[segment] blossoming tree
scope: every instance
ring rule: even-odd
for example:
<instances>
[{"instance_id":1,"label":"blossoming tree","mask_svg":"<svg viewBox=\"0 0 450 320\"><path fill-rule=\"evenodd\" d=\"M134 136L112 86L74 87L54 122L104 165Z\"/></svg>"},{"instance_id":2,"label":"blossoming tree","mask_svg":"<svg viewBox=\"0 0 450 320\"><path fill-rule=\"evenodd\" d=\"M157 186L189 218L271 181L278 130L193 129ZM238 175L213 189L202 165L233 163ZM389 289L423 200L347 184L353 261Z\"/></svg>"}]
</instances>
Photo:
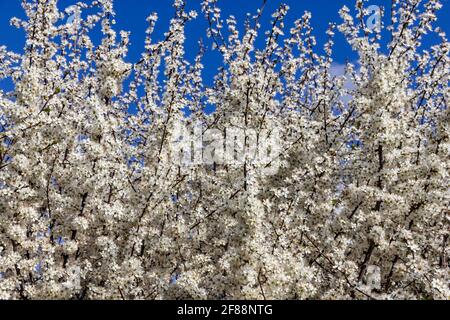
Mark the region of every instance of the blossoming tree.
<instances>
[{"instance_id":1,"label":"blossoming tree","mask_svg":"<svg viewBox=\"0 0 450 320\"><path fill-rule=\"evenodd\" d=\"M26 31L24 54L16 54L0 46L0 79L13 79L13 90L0 92L0 299L160 299L179 298L212 299L449 299L449 202L449 43L444 32L436 25L436 13L442 6L438 0L392 0L389 23L372 16L363 0L356 0L355 12L345 7L340 12L343 21L330 25L323 49L317 46L307 11L288 31L283 23L289 8L283 4L273 13L270 30L260 30L266 0L254 16L249 16L242 31L234 17L223 17L216 0L204 0L201 11L208 24L208 44L200 43L199 53L192 63L185 58L185 27L198 13L186 11L184 0L174 0L174 16L162 41L154 41L152 35L158 15L150 15L142 60L126 63L129 32L115 33L113 0L81 2L61 12L55 0L23 0L27 20L13 19L12 24ZM347 63L343 76L333 73L334 32L341 32L359 56L358 64ZM211 87L204 85L202 58L207 50L218 50L223 61ZM101 25L102 42L95 46L91 34ZM267 141L261 161L255 161L255 152ZM217 110L209 116L204 110L211 103ZM426 47L425 37L440 40ZM262 36L266 45L258 46L255 41Z\"/></svg>"}]
</instances>

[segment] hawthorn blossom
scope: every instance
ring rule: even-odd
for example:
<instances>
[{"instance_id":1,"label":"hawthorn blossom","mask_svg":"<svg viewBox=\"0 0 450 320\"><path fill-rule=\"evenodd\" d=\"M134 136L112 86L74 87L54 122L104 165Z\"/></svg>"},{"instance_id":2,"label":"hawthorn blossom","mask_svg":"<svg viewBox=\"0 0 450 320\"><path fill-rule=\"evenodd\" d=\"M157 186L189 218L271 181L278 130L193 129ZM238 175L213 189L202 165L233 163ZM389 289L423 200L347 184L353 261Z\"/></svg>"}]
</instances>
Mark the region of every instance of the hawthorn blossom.
<instances>
[{"instance_id":1,"label":"hawthorn blossom","mask_svg":"<svg viewBox=\"0 0 450 320\"><path fill-rule=\"evenodd\" d=\"M12 79L14 88L0 93L0 299L449 299L449 203L449 42L437 23L437 12L443 7L439 0L393 0L392 7L375 10L362 0L356 0L354 10L344 7L340 10L341 21L329 24L323 49L318 46L311 23L312 15L306 11L289 28L285 20L290 8L282 4L272 15L268 31L261 26L265 5L247 17L242 30L234 16L224 17L216 0L204 0L200 7L208 25L206 41L199 43L199 53L191 62L185 53L186 26L198 13L186 10L185 0L174 0L174 15L162 40L156 41L153 33L158 22L158 14L150 14L141 59L132 63L128 60L129 32L116 32L113 0L85 1L60 12L56 0L22 0L27 19L13 18L11 23L27 33L23 55L0 46L0 80ZM333 73L335 37L339 31L359 57L357 62L346 62L344 75ZM211 87L204 82L202 56L215 49L223 61ZM265 147L265 161L257 162L250 154L270 140L273 146ZM391 22L372 21L388 9L392 12ZM92 39L97 26L103 36L97 46ZM217 110L208 116L203 110L213 104ZM426 36L439 41L427 46ZM180 150L177 142L191 138ZM257 38L266 40L258 46Z\"/></svg>"}]
</instances>

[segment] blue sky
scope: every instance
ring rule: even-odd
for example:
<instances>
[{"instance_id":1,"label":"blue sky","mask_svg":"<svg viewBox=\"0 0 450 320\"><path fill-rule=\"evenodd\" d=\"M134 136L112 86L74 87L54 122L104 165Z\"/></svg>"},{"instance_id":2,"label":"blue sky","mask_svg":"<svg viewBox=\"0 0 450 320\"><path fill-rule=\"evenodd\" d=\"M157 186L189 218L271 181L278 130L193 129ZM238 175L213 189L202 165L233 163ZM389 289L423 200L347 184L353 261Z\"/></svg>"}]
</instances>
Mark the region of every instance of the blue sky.
<instances>
[{"instance_id":1,"label":"blue sky","mask_svg":"<svg viewBox=\"0 0 450 320\"><path fill-rule=\"evenodd\" d=\"M117 29L131 31L131 44L128 61L137 62L144 47L145 30L147 26L146 17L152 12L157 12L159 16L156 32L156 37L162 37L163 32L167 31L169 22L173 14L172 0L115 0L115 7L117 14ZM319 45L323 44L325 37L325 31L330 21L339 22L338 10L344 5L353 8L354 0L269 0L262 21L263 26L269 26L272 12L282 3L286 3L290 8L286 22L286 27L290 28L294 20L298 19L306 9L313 14L312 22ZM0 0L0 45L6 45L10 50L21 52L24 45L24 33L8 25L12 16L25 17L22 9L20 0ZM260 6L263 0L219 0L219 4L223 11L223 18L231 14L235 16L242 25L247 12L254 13ZM186 31L188 40L186 44L187 57L192 60L198 50L198 40L206 37L206 22L201 13L198 18L189 24ZM337 63L343 63L347 60L352 61L357 60L357 56L344 41L342 35L337 34L334 58ZM204 59L206 70L204 74L205 82L209 84L212 82L212 76L221 62L217 53L208 54ZM440 20L439 24L448 34L450 30L450 0L443 0L444 6L440 13ZM369 0L367 5L380 5L389 8L391 0ZM188 9L200 10L201 0L188 0ZM73 0L59 0L59 5L61 9L65 8L77 2Z\"/></svg>"}]
</instances>

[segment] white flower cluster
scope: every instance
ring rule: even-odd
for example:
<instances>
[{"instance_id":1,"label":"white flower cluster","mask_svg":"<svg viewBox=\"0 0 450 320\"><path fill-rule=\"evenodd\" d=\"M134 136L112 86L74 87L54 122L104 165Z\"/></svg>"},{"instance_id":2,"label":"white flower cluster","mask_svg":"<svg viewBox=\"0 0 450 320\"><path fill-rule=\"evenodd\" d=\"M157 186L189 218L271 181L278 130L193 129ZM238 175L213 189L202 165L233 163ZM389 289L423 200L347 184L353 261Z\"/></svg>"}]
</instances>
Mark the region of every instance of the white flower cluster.
<instances>
[{"instance_id":1,"label":"white flower cluster","mask_svg":"<svg viewBox=\"0 0 450 320\"><path fill-rule=\"evenodd\" d=\"M215 0L203 0L202 10L208 24L208 36L193 64L185 59L185 26L197 13L185 11L184 0L174 1L175 14L163 40L154 43L152 36L158 16L149 16L143 58L134 64L126 63L129 33L114 31L114 8L112 0L76 4L76 23L64 24L67 14L59 11L55 0L23 2L27 20L13 19L12 23L26 32L25 54L17 55L0 46L0 80L13 79L14 89L0 92L0 299L9 299L369 299L449 299L449 119L449 41L436 23L439 0L392 0L392 22L369 29L365 22L372 11L364 8L364 1L356 0L355 13L345 6L341 11L342 23L330 25L324 49L318 48L310 23L311 13L305 13L289 31L284 26L289 7L282 5L271 17L271 29L261 31L262 8L249 18L241 31L234 16L224 20ZM247 157L230 163L211 161L204 165L183 166L173 161L179 123L200 124L202 134L230 132L230 128L240 128L239 148L249 148L250 140L261 141L267 133L278 129L280 145L275 174L263 174ZM333 73L333 49L336 28L359 55L358 65L347 63L343 76ZM224 58L211 87L204 85L202 58L210 46ZM103 40L97 47L91 38L95 30L101 30ZM202 142L198 148L212 153L217 152ZM204 111L209 104L217 109L209 116ZM259 47L258 37L265 37L265 46ZM389 45L381 38L389 33Z\"/></svg>"}]
</instances>

